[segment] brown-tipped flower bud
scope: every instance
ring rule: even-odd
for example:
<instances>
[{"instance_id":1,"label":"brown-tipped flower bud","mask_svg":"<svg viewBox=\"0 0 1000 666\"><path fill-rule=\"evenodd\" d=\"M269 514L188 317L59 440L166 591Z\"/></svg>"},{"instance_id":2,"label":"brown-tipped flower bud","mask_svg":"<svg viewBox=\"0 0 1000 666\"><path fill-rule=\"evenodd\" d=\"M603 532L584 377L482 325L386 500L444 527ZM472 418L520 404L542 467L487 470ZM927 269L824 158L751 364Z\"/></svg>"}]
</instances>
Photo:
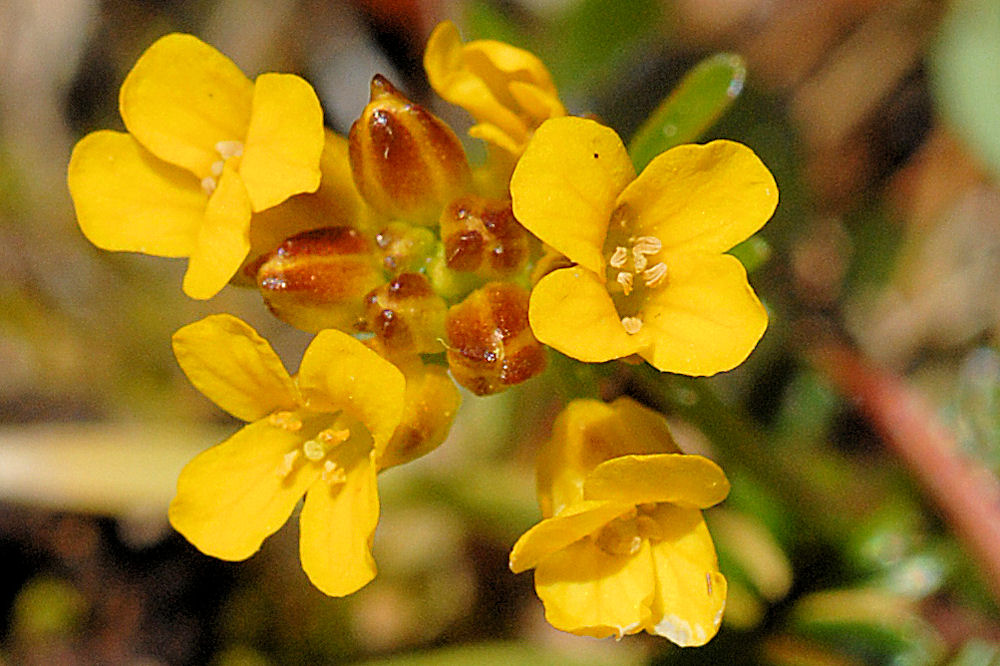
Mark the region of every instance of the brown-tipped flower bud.
<instances>
[{"instance_id":1,"label":"brown-tipped flower bud","mask_svg":"<svg viewBox=\"0 0 1000 666\"><path fill-rule=\"evenodd\" d=\"M487 278L500 278L510 276L525 265L529 257L531 236L523 226L514 218L510 200L489 199L471 194L454 199L443 211L440 220L441 237L444 243L447 265L451 270L470 271Z\"/></svg>"},{"instance_id":2,"label":"brown-tipped flower bud","mask_svg":"<svg viewBox=\"0 0 1000 666\"><path fill-rule=\"evenodd\" d=\"M325 328L352 329L364 313L364 296L383 279L377 251L372 242L353 228L340 226L307 231L288 238L275 250L264 256L256 272L257 283L267 305L278 318L305 331L316 332Z\"/></svg>"},{"instance_id":3,"label":"brown-tipped flower bud","mask_svg":"<svg viewBox=\"0 0 1000 666\"><path fill-rule=\"evenodd\" d=\"M349 156L355 181L361 194L372 207L384 215L421 224L432 225L437 222L441 209L453 198L470 187L471 173L462 146L454 132L442 121L420 105L413 103L401 94L382 75L375 75L371 85L371 100L358 120L352 125L349 136Z\"/></svg>"},{"instance_id":4,"label":"brown-tipped flower bud","mask_svg":"<svg viewBox=\"0 0 1000 666\"><path fill-rule=\"evenodd\" d=\"M379 470L411 461L429 452L441 444L447 436L461 401L461 394L443 366L424 365L418 361L400 366L406 378L406 385L403 416L379 462Z\"/></svg>"},{"instance_id":5,"label":"brown-tipped flower bud","mask_svg":"<svg viewBox=\"0 0 1000 666\"><path fill-rule=\"evenodd\" d=\"M388 353L411 352L420 354L441 352L443 348L444 325L447 308L445 301L434 292L424 275L415 273L404 273L368 293L364 300L365 306L363 321L360 326L363 330L374 333L381 341Z\"/></svg>"},{"instance_id":6,"label":"brown-tipped flower bud","mask_svg":"<svg viewBox=\"0 0 1000 666\"><path fill-rule=\"evenodd\" d=\"M533 335L528 322L529 291L512 283L492 282L471 293L465 300L449 309L446 324L448 346L447 358L452 375L458 383L478 395L492 394L524 381L542 372L546 365L545 350Z\"/></svg>"}]
</instances>

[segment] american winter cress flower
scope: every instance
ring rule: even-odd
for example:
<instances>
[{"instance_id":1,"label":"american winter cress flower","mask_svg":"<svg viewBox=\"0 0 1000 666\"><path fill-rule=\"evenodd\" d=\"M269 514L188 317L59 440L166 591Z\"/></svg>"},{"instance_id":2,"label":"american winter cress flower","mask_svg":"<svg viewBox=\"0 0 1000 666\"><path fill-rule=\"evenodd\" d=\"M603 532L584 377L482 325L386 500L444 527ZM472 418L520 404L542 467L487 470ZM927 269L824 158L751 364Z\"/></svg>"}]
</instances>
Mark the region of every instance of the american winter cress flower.
<instances>
[{"instance_id":1,"label":"american winter cress flower","mask_svg":"<svg viewBox=\"0 0 1000 666\"><path fill-rule=\"evenodd\" d=\"M127 76L120 91L119 108L128 133L103 130L89 134L75 146L69 166L68 180L80 227L91 242L103 249L140 252L161 256L190 258L182 287L190 297L202 299L213 297L234 275L251 248L248 233L252 213L271 208L295 194L316 191L320 181L319 162L324 143L321 107L312 87L301 78L283 74L262 74L253 83L226 57L191 35L169 34L148 47Z\"/></svg>"},{"instance_id":2,"label":"american winter cress flower","mask_svg":"<svg viewBox=\"0 0 1000 666\"><path fill-rule=\"evenodd\" d=\"M552 438L539 452L538 489L544 519L519 538L510 555L510 567L515 573L535 568L535 589L542 600L549 623L562 630L595 637L620 636L644 631L665 637L682 646L703 645L717 633L726 601L727 581L719 571L714 546L700 511L724 500L730 486L719 466L704 457L680 453L662 416L624 397L608 404L593 400L573 400L556 420Z\"/></svg>"},{"instance_id":3,"label":"american winter cress flower","mask_svg":"<svg viewBox=\"0 0 1000 666\"><path fill-rule=\"evenodd\" d=\"M227 314L210 316L179 330L173 337L176 358L192 383L223 410L250 423L224 442L200 454L182 470L169 512L170 523L203 553L225 560L243 560L257 551L265 538L284 524L301 498L306 496L300 518L300 554L303 568L313 584L328 595L341 596L357 591L375 576L376 571L370 548L379 513L376 476L389 441L401 419L404 406L404 379L400 370L352 337L335 329L319 332L304 354L298 374L291 378L269 344L245 323Z\"/></svg>"},{"instance_id":4,"label":"american winter cress flower","mask_svg":"<svg viewBox=\"0 0 1000 666\"><path fill-rule=\"evenodd\" d=\"M309 580L328 596L346 596L367 584L377 572L370 548L380 513L376 474L424 455L445 440L461 398L455 382L480 395L501 391L543 372L548 362L542 342L580 361L597 362L639 355L660 370L703 376L734 368L753 350L768 321L739 261L725 252L761 228L777 205L777 190L771 174L749 148L730 141L680 146L656 158L637 176L618 135L594 121L567 116L548 71L534 54L491 39L462 43L456 27L445 21L430 36L423 63L435 92L473 115L472 136L488 143L486 164L470 166L460 141L446 123L376 74L368 103L346 139L323 128L320 104L309 84L293 75L265 74L250 82L231 61L191 35L169 34L148 48L122 83L119 108L128 133L96 131L76 144L69 166L69 184L81 230L98 247L189 259L183 290L193 298L210 298L228 282L257 285L274 316L314 335L294 376L255 329L230 314L216 314L179 329L172 340L177 361L195 387L247 426L196 457L182 470L168 516L172 525L204 554L231 561L248 558L287 521L301 500L300 559ZM565 406L537 460L538 495L543 518L514 544L509 565L516 573L535 568L535 586L551 625L574 634L615 637L646 631L682 645L704 645L719 629L728 589L700 511L724 500L730 486L720 468L706 458L680 453L661 415L624 396L611 403L577 399Z\"/></svg>"},{"instance_id":5,"label":"american winter cress flower","mask_svg":"<svg viewBox=\"0 0 1000 666\"><path fill-rule=\"evenodd\" d=\"M747 146L729 141L681 145L658 156L636 177L628 154L614 131L588 119L569 117L546 121L535 133L512 176L510 188L515 216L529 231L577 265L556 270L542 277L532 290L529 313L532 328L538 340L578 360L599 362L638 354L659 370L691 375L709 375L735 367L749 355L766 328L768 315L747 282L746 272L737 259L723 253L758 230L769 218L777 205L777 188L769 171Z\"/></svg>"}]
</instances>

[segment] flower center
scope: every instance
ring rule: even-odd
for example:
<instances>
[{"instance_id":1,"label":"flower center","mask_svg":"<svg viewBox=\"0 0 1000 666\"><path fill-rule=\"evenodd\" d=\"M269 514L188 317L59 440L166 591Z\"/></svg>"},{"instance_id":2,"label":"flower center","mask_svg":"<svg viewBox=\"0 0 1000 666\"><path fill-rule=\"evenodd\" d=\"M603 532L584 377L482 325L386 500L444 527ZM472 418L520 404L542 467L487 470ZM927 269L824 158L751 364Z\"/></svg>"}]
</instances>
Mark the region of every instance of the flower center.
<instances>
[{"instance_id":1,"label":"flower center","mask_svg":"<svg viewBox=\"0 0 1000 666\"><path fill-rule=\"evenodd\" d=\"M221 159L214 162L211 167L211 175L202 179L201 184L203 190L209 195L213 193L218 184L218 180L221 176L224 168L225 163L228 159L241 157L243 153L243 143L237 140L219 141L215 146L216 151L219 155Z\"/></svg>"},{"instance_id":2,"label":"flower center","mask_svg":"<svg viewBox=\"0 0 1000 666\"><path fill-rule=\"evenodd\" d=\"M324 415L318 424L316 417L309 417L302 413L290 411L275 411L266 418L270 426L289 432L302 433L305 438L301 445L284 454L275 471L279 477L286 478L302 465L317 464L322 466L322 480L332 485L338 485L347 481L346 469L331 458L331 454L339 447L350 439L352 434L350 428L344 427L340 418ZM307 437L303 431L316 433Z\"/></svg>"},{"instance_id":3,"label":"flower center","mask_svg":"<svg viewBox=\"0 0 1000 666\"><path fill-rule=\"evenodd\" d=\"M621 318L621 323L628 334L634 335L642 329L643 322L639 315L647 290L653 289L666 282L668 270L666 263L655 258L662 250L662 240L652 235L635 235L630 233L632 224L627 206L619 206L613 213L604 249L607 260L606 280L611 294Z\"/></svg>"},{"instance_id":4,"label":"flower center","mask_svg":"<svg viewBox=\"0 0 1000 666\"><path fill-rule=\"evenodd\" d=\"M655 542L659 541L663 538L662 531L659 526L649 514L655 509L655 504L647 505L643 504L637 507L630 512L617 518L604 526L596 535L595 542L599 548L610 555L633 555L639 551L644 540Z\"/></svg>"}]
</instances>

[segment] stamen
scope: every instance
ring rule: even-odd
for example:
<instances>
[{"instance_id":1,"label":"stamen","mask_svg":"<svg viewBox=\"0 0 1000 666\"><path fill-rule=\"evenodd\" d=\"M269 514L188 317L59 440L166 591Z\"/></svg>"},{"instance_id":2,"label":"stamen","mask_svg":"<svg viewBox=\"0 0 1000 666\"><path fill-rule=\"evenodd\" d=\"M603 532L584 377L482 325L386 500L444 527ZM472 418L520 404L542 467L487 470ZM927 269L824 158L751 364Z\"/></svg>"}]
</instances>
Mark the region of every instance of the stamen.
<instances>
[{"instance_id":1,"label":"stamen","mask_svg":"<svg viewBox=\"0 0 1000 666\"><path fill-rule=\"evenodd\" d=\"M632 253L633 257L634 269L637 273L642 271L646 268L648 261L643 251L636 247L633 247Z\"/></svg>"},{"instance_id":2,"label":"stamen","mask_svg":"<svg viewBox=\"0 0 1000 666\"><path fill-rule=\"evenodd\" d=\"M215 148L223 159L224 160L234 157L238 157L242 155L243 150L243 146L242 142L235 140L230 140L228 141L221 141L216 144Z\"/></svg>"},{"instance_id":3,"label":"stamen","mask_svg":"<svg viewBox=\"0 0 1000 666\"><path fill-rule=\"evenodd\" d=\"M346 472L344 468L332 461L328 460L324 464L324 470L321 476L322 480L332 485L338 485L346 482L347 478Z\"/></svg>"},{"instance_id":4,"label":"stamen","mask_svg":"<svg viewBox=\"0 0 1000 666\"><path fill-rule=\"evenodd\" d=\"M626 332L631 335L638 333L642 327L642 320L636 317L622 317L621 322Z\"/></svg>"},{"instance_id":5,"label":"stamen","mask_svg":"<svg viewBox=\"0 0 1000 666\"><path fill-rule=\"evenodd\" d=\"M623 267L627 260L628 252L626 248L621 246L617 246L614 251L614 252L609 260L609 265L614 268L619 269Z\"/></svg>"},{"instance_id":6,"label":"stamen","mask_svg":"<svg viewBox=\"0 0 1000 666\"><path fill-rule=\"evenodd\" d=\"M664 262L660 262L643 272L643 276L646 286L652 288L656 287L665 280L667 273L667 266Z\"/></svg>"},{"instance_id":7,"label":"stamen","mask_svg":"<svg viewBox=\"0 0 1000 666\"><path fill-rule=\"evenodd\" d=\"M300 419L296 416L294 412L288 411L276 411L268 416L268 421L269 425L291 432L295 432L301 429L302 423Z\"/></svg>"},{"instance_id":8,"label":"stamen","mask_svg":"<svg viewBox=\"0 0 1000 666\"><path fill-rule=\"evenodd\" d=\"M217 183L215 179L211 177L206 177L201 180L201 186L203 190L206 194L211 195L217 187Z\"/></svg>"},{"instance_id":9,"label":"stamen","mask_svg":"<svg viewBox=\"0 0 1000 666\"><path fill-rule=\"evenodd\" d=\"M211 169L211 173L213 177L218 178L222 175L224 168L225 160L217 160L212 164Z\"/></svg>"},{"instance_id":10,"label":"stamen","mask_svg":"<svg viewBox=\"0 0 1000 666\"><path fill-rule=\"evenodd\" d=\"M633 252L645 255L652 255L658 253L662 248L662 242L656 236L641 236L636 238L633 244Z\"/></svg>"},{"instance_id":11,"label":"stamen","mask_svg":"<svg viewBox=\"0 0 1000 666\"><path fill-rule=\"evenodd\" d=\"M301 452L297 449L284 455L281 463L276 470L276 475L281 478L287 477L291 472L294 464Z\"/></svg>"},{"instance_id":12,"label":"stamen","mask_svg":"<svg viewBox=\"0 0 1000 666\"><path fill-rule=\"evenodd\" d=\"M663 532L659 525L654 519L647 515L640 515L636 520L638 535L654 542L662 541L663 537Z\"/></svg>"},{"instance_id":13,"label":"stamen","mask_svg":"<svg viewBox=\"0 0 1000 666\"><path fill-rule=\"evenodd\" d=\"M322 443L313 438L305 442L302 448L307 459L315 462L321 460L326 454L326 450Z\"/></svg>"},{"instance_id":14,"label":"stamen","mask_svg":"<svg viewBox=\"0 0 1000 666\"><path fill-rule=\"evenodd\" d=\"M331 447L342 443L348 440L351 434L350 430L345 428L341 430L325 429L321 431L317 434L317 440Z\"/></svg>"},{"instance_id":15,"label":"stamen","mask_svg":"<svg viewBox=\"0 0 1000 666\"><path fill-rule=\"evenodd\" d=\"M633 274L626 272L619 272L615 280L622 286L625 296L628 296L631 292L633 288Z\"/></svg>"}]
</instances>

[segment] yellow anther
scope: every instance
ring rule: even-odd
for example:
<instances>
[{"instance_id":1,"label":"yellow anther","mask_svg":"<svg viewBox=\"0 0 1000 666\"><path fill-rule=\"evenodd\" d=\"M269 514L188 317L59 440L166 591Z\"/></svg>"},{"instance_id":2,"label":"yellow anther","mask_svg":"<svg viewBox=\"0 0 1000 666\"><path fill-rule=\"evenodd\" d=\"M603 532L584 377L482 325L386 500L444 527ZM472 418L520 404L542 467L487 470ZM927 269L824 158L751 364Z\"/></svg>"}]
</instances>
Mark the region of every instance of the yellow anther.
<instances>
[{"instance_id":1,"label":"yellow anther","mask_svg":"<svg viewBox=\"0 0 1000 666\"><path fill-rule=\"evenodd\" d=\"M302 425L301 421L295 413L290 411L276 411L268 416L268 421L269 425L291 432L295 432L301 429Z\"/></svg>"},{"instance_id":2,"label":"yellow anther","mask_svg":"<svg viewBox=\"0 0 1000 666\"><path fill-rule=\"evenodd\" d=\"M350 430L345 428L340 430L324 429L317 434L317 439L321 442L331 447L342 443L348 440L351 434Z\"/></svg>"},{"instance_id":3,"label":"yellow anther","mask_svg":"<svg viewBox=\"0 0 1000 666\"><path fill-rule=\"evenodd\" d=\"M633 288L633 274L622 271L624 272L619 272L616 278L617 283L621 285L626 296L630 294Z\"/></svg>"},{"instance_id":4,"label":"yellow anther","mask_svg":"<svg viewBox=\"0 0 1000 666\"><path fill-rule=\"evenodd\" d=\"M321 476L322 480L332 485L337 485L346 483L347 477L345 469L332 461L328 460L324 463L324 470Z\"/></svg>"},{"instance_id":5,"label":"yellow anther","mask_svg":"<svg viewBox=\"0 0 1000 666\"><path fill-rule=\"evenodd\" d=\"M217 187L217 183L215 179L211 177L206 177L201 180L201 186L203 190L206 194L211 195Z\"/></svg>"},{"instance_id":6,"label":"yellow anther","mask_svg":"<svg viewBox=\"0 0 1000 666\"><path fill-rule=\"evenodd\" d=\"M642 321L637 317L622 317L621 322L626 332L631 335L638 333L642 327Z\"/></svg>"},{"instance_id":7,"label":"yellow anther","mask_svg":"<svg viewBox=\"0 0 1000 666\"><path fill-rule=\"evenodd\" d=\"M225 160L217 160L212 164L211 169L211 173L214 178L218 178L222 175L224 168Z\"/></svg>"},{"instance_id":8,"label":"yellow anther","mask_svg":"<svg viewBox=\"0 0 1000 666\"><path fill-rule=\"evenodd\" d=\"M619 269L625 265L628 257L628 252L626 248L621 246L617 246L614 251L614 252L609 260L609 265L614 268Z\"/></svg>"},{"instance_id":9,"label":"yellow anther","mask_svg":"<svg viewBox=\"0 0 1000 666\"><path fill-rule=\"evenodd\" d=\"M645 515L639 515L636 520L637 530L638 534L643 538L656 542L663 539L663 533L658 523L652 517Z\"/></svg>"},{"instance_id":10,"label":"yellow anther","mask_svg":"<svg viewBox=\"0 0 1000 666\"><path fill-rule=\"evenodd\" d=\"M659 252L662 248L662 242L656 236L640 236L633 241L633 253L636 253L644 255L653 255Z\"/></svg>"},{"instance_id":11,"label":"yellow anther","mask_svg":"<svg viewBox=\"0 0 1000 666\"><path fill-rule=\"evenodd\" d=\"M310 439L305 442L302 448L306 458L315 462L321 460L326 454L326 450L323 444L315 439Z\"/></svg>"},{"instance_id":12,"label":"yellow anther","mask_svg":"<svg viewBox=\"0 0 1000 666\"><path fill-rule=\"evenodd\" d=\"M645 285L650 288L654 288L660 284L666 279L667 273L667 266L664 262L660 262L649 268L643 271L643 276Z\"/></svg>"},{"instance_id":13,"label":"yellow anther","mask_svg":"<svg viewBox=\"0 0 1000 666\"><path fill-rule=\"evenodd\" d=\"M276 470L276 474L281 478L285 478L291 473L294 464L300 455L300 451L296 449L284 455L281 463Z\"/></svg>"},{"instance_id":14,"label":"yellow anther","mask_svg":"<svg viewBox=\"0 0 1000 666\"><path fill-rule=\"evenodd\" d=\"M216 144L215 147L217 151L224 160L234 157L238 157L242 155L243 150L243 146L242 142L235 140L230 140L228 141L221 141Z\"/></svg>"},{"instance_id":15,"label":"yellow anther","mask_svg":"<svg viewBox=\"0 0 1000 666\"><path fill-rule=\"evenodd\" d=\"M644 253L637 248L633 248L632 252L633 258L634 269L637 273L642 271L646 268L648 261Z\"/></svg>"}]
</instances>

